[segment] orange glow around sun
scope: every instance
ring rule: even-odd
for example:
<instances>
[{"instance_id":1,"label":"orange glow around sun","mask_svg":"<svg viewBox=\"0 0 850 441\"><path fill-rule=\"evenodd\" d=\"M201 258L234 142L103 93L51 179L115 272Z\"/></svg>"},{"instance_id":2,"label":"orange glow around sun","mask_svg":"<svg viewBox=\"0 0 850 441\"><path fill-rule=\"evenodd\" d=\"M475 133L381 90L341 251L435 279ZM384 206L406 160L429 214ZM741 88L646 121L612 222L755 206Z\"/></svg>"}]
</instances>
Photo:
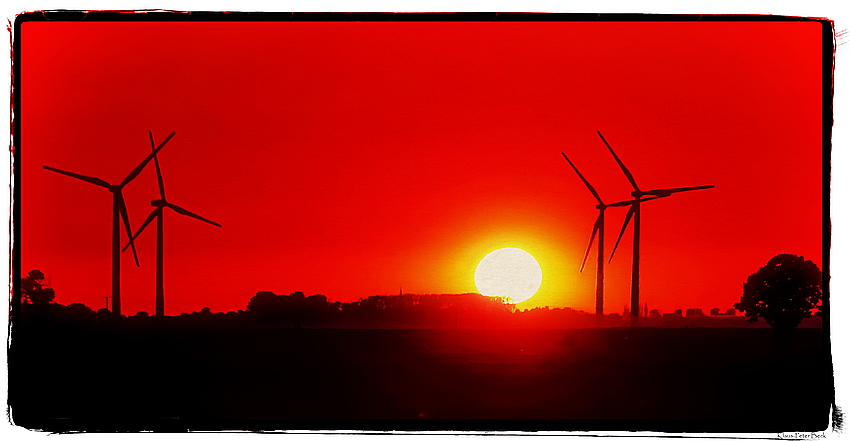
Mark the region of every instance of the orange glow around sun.
<instances>
[{"instance_id":1,"label":"orange glow around sun","mask_svg":"<svg viewBox=\"0 0 850 441\"><path fill-rule=\"evenodd\" d=\"M581 259L581 251L583 238L559 235L554 225L546 225L545 231L535 231L520 222L516 224L507 222L501 225L486 224L483 228L473 231L467 231L461 227L456 232L457 236L465 233L468 239L455 245L454 258L446 265L445 272L453 292L479 292L474 275L482 259L495 250L506 248L518 248L530 254L538 263L543 276L541 284L534 295L516 304L519 309L529 309L537 307L551 307L592 308L593 300L589 295L586 300L581 295L581 291L592 292L593 282L592 277L579 277L578 267ZM563 243L546 239L549 232L556 238L565 239Z\"/></svg>"}]
</instances>

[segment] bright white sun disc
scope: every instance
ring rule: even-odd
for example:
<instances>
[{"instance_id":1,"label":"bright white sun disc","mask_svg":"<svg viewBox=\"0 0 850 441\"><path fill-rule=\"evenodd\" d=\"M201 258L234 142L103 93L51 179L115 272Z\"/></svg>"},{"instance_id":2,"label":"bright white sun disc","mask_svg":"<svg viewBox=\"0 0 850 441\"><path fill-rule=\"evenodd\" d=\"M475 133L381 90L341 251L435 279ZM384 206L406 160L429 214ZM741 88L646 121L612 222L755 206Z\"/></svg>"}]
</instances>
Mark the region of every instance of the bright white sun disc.
<instances>
[{"instance_id":1,"label":"bright white sun disc","mask_svg":"<svg viewBox=\"0 0 850 441\"><path fill-rule=\"evenodd\" d=\"M489 296L507 297L514 303L522 302L532 297L538 290L542 282L542 270L534 257L525 251L517 248L503 248L491 252L482 259L475 270L474 279L476 287L481 294Z\"/></svg>"}]
</instances>

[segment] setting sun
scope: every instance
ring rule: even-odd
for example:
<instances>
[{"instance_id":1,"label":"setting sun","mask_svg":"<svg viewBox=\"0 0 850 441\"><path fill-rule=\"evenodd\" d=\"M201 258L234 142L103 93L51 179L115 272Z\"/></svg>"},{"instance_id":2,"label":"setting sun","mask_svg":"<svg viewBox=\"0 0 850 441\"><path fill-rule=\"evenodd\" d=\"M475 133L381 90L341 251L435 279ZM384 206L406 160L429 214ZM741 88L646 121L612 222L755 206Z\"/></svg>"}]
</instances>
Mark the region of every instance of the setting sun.
<instances>
[{"instance_id":1,"label":"setting sun","mask_svg":"<svg viewBox=\"0 0 850 441\"><path fill-rule=\"evenodd\" d=\"M474 276L476 286L482 295L508 298L511 303L519 303L532 297L538 290L542 282L542 270L536 259L530 254L518 248L501 248L486 255L477 266Z\"/></svg>"}]
</instances>

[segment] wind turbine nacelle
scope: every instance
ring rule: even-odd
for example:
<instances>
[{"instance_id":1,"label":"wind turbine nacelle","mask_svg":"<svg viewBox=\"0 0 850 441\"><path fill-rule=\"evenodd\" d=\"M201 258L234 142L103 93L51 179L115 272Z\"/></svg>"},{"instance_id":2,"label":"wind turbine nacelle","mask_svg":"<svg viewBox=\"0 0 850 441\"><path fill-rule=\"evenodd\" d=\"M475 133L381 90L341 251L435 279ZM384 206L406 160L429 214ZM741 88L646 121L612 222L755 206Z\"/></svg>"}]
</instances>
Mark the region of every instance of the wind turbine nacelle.
<instances>
[{"instance_id":1,"label":"wind turbine nacelle","mask_svg":"<svg viewBox=\"0 0 850 441\"><path fill-rule=\"evenodd\" d=\"M150 202L153 207L162 207L166 205L167 203L166 201L162 200L153 200Z\"/></svg>"}]
</instances>

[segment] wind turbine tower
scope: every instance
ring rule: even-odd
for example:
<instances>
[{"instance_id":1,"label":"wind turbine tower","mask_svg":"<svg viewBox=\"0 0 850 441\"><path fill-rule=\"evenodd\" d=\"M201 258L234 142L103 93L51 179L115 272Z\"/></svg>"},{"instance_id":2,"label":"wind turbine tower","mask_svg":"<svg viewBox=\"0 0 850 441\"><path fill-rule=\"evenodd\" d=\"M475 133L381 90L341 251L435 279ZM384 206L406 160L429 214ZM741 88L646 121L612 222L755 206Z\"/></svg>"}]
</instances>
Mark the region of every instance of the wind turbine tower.
<instances>
[{"instance_id":1,"label":"wind turbine tower","mask_svg":"<svg viewBox=\"0 0 850 441\"><path fill-rule=\"evenodd\" d=\"M675 193L705 189L714 188L716 185L708 185L688 187L658 189L652 190L640 190L634 177L603 136L598 130L597 133L613 156L626 177L634 189L631 193L634 199L628 212L609 261L611 261L622 237L630 221L634 216L631 292L631 303L630 310L633 322L638 321L640 314L640 237L641 215L640 204L642 196L669 196Z\"/></svg>"},{"instance_id":2,"label":"wind turbine tower","mask_svg":"<svg viewBox=\"0 0 850 441\"><path fill-rule=\"evenodd\" d=\"M127 236L131 238L132 232L122 191L125 186L139 175L144 168L176 133L173 132L137 166L118 184L112 184L99 178L87 176L43 165L45 169L81 180L107 189L113 194L112 250L112 292L113 314L121 316L120 281L120 223L119 218L123 220ZM139 263L135 247L133 245L133 254L137 267Z\"/></svg>"},{"instance_id":3,"label":"wind turbine tower","mask_svg":"<svg viewBox=\"0 0 850 441\"><path fill-rule=\"evenodd\" d=\"M604 228L605 210L609 207L613 207L628 206L634 203L630 200L609 204L605 204L598 193L567 156L565 153L561 152L564 157L588 189L595 199L599 202L595 207L599 210L599 214L594 224L589 244L585 254L579 272L583 272L587 259L592 248L595 237L598 232L599 236L596 269L597 273L596 288L596 303L595 312L598 318L604 315L603 307L604 301ZM657 196L655 197L641 199L641 202L657 199L664 196Z\"/></svg>"},{"instance_id":4,"label":"wind turbine tower","mask_svg":"<svg viewBox=\"0 0 850 441\"><path fill-rule=\"evenodd\" d=\"M217 223L202 217L183 208L167 201L164 187L164 183L159 162L157 156L152 132L149 132L151 147L154 153L152 153L154 161L160 194L160 199L151 201L151 205L155 207L136 233L131 236L129 242L122 250L126 250L129 247L134 247L134 241L149 224L156 218L157 222L156 267L155 314L160 317L164 316L164 212L166 207L180 214L197 219L215 226L222 227Z\"/></svg>"}]
</instances>

